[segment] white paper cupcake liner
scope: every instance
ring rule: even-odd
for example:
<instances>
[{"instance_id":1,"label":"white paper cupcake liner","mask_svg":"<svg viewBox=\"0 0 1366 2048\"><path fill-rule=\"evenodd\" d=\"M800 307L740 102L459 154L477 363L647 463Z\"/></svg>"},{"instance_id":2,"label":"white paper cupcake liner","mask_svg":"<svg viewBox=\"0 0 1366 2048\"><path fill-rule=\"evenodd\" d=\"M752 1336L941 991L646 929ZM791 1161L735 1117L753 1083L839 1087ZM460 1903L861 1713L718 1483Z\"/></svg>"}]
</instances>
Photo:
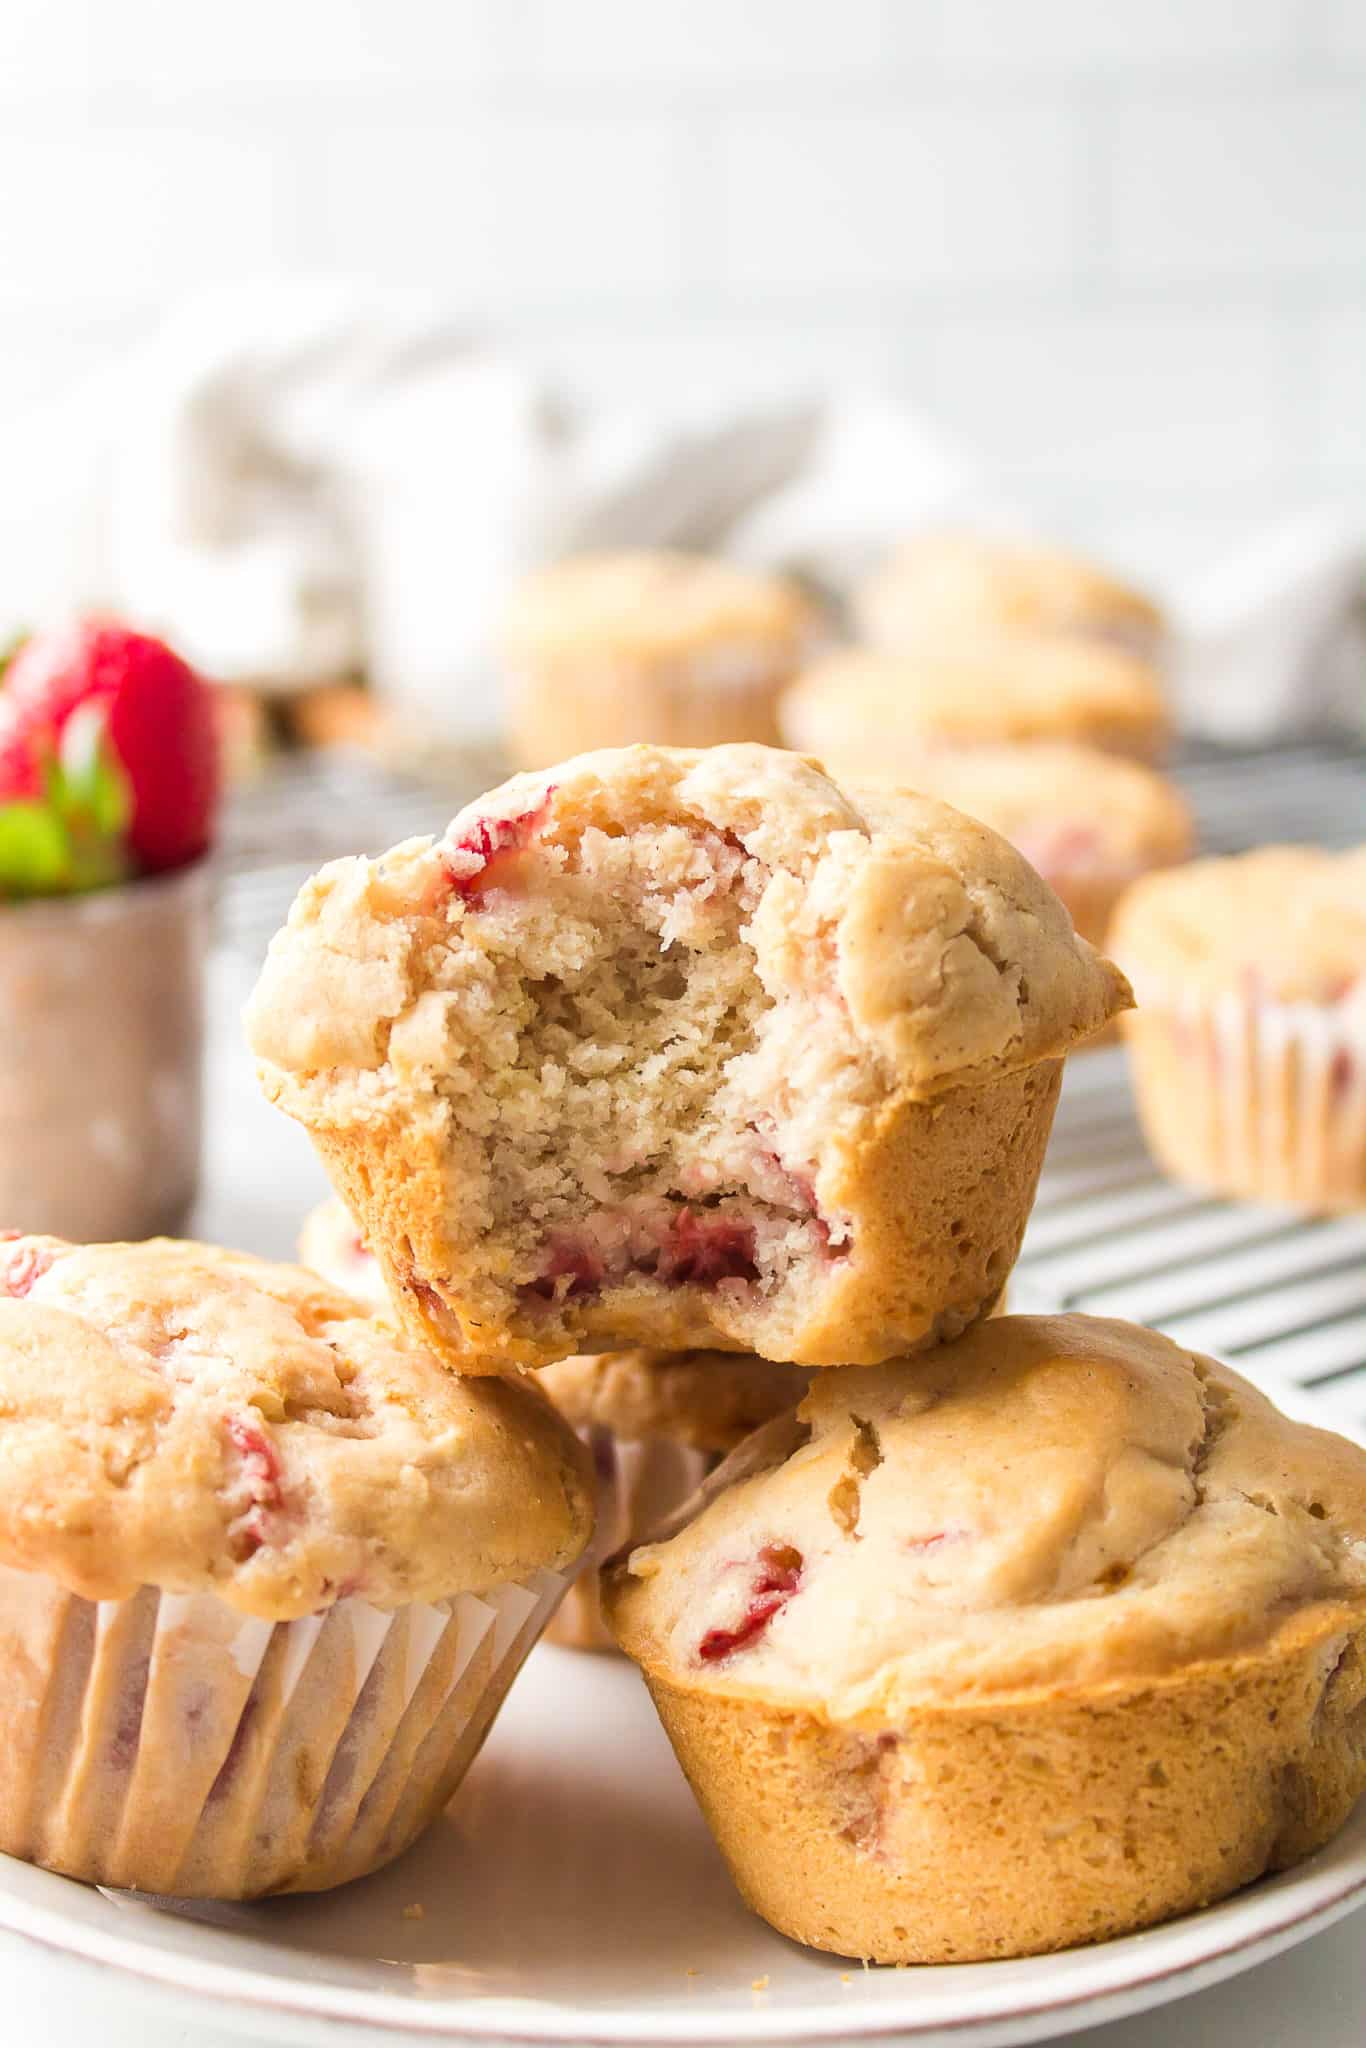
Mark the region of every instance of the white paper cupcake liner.
<instances>
[{"instance_id":1,"label":"white paper cupcake liner","mask_svg":"<svg viewBox=\"0 0 1366 2048\"><path fill-rule=\"evenodd\" d=\"M1128 1026L1139 1105L1147 1135L1158 1160L1179 1176L1219 1191L1319 1210L1366 1206L1366 1030L1343 1004L1281 1003L1230 991L1216 1002L1162 1000L1140 990L1141 1008Z\"/></svg>"},{"instance_id":2,"label":"white paper cupcake liner","mask_svg":"<svg viewBox=\"0 0 1366 2048\"><path fill-rule=\"evenodd\" d=\"M0 1567L0 1667L10 1675L4 1741L0 1745L0 1851L106 1886L168 1896L248 1897L271 1891L325 1888L375 1868L400 1852L446 1803L475 1755L514 1676L563 1595L566 1579L546 1571L530 1582L387 1612L351 1597L316 1615L280 1624L244 1617L211 1594L174 1595L147 1586L123 1601L90 1602L48 1577Z\"/></svg>"},{"instance_id":3,"label":"white paper cupcake liner","mask_svg":"<svg viewBox=\"0 0 1366 2048\"><path fill-rule=\"evenodd\" d=\"M547 1629L547 1639L566 1647L612 1651L617 1646L601 1615L597 1570L604 1559L630 1542L644 1538L652 1526L688 1498L719 1461L717 1456L659 1436L634 1442L621 1440L608 1428L596 1425L577 1431L592 1455L597 1483L597 1517L594 1539L579 1575Z\"/></svg>"}]
</instances>

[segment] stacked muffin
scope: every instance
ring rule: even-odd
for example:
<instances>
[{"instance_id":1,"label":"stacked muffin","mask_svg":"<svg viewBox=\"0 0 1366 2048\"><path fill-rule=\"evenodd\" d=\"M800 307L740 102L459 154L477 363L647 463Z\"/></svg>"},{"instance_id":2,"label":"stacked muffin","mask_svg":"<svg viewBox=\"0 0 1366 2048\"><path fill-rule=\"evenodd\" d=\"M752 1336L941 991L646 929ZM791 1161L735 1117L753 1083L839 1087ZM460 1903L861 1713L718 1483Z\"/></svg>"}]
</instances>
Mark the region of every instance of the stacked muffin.
<instances>
[{"instance_id":1,"label":"stacked muffin","mask_svg":"<svg viewBox=\"0 0 1366 2048\"><path fill-rule=\"evenodd\" d=\"M417 1315L437 1344L451 1342L454 1309L462 1369L479 1371L496 1351L548 1367L542 1383L589 1443L598 1480L600 1547L626 1542L679 1503L747 1430L796 1401L807 1364L880 1355L962 1327L998 1299L1016 1253L1054 1108L1063 1052L1110 1016L1118 983L1074 940L1048 891L989 834L940 805L875 792L855 806L813 767L768 750L735 748L692 757L653 748L591 758L509 785L455 821L444 843L330 870L301 901L264 977L252 1027L271 1090L304 1115L382 1262L397 1233L408 1249L382 1273L347 1209L332 1204L310 1220L300 1252L337 1284ZM331 975L361 984L397 943L413 968L413 1019L438 1007L410 945L425 905L432 973L486 981L478 1001L527 1015L552 981L551 946L578 1011L617 1046L585 1053L553 1013L511 1070L470 1074L475 1099L504 1095L520 1138L501 1169L524 1177L506 1192L513 1230L538 1206L550 1210L531 1253L489 1246L477 1147L466 1138L459 1172L442 1161L450 1123L439 1100L449 1050L434 1042L427 1073L401 1058L363 1083L341 1131L340 1031L371 1031ZM413 1245L450 1275L445 1188L470 1194L468 1300L431 1287L410 1266ZM551 1625L558 1641L604 1647L591 1583ZM679 1139L665 1058L672 1057L704 1128ZM848 953L849 997L829 987L817 956L827 944ZM653 1123L658 1167L649 1193L628 1156ZM990 957L1008 926L1017 956L1002 981ZM1021 1028L1013 984L1031 975L1039 988ZM732 1057L763 1012L766 1043L732 1065ZM504 960L518 969L516 984L495 996L486 979ZM905 926L903 956L882 958L888 919ZM588 1200L621 1176L632 1191L621 1205ZM771 931L755 949L740 937L749 911ZM559 1194L560 1221L545 1192L569 1177L566 1153L580 1181ZM809 896L804 929L788 929L794 893ZM830 1026L849 1001L855 1008L840 1044ZM475 950L455 967L451 940L468 935ZM511 1263L513 1287L493 1290L492 1274ZM377 1087L391 1091L391 1115L380 1119ZM632 1049L643 1028L659 1042Z\"/></svg>"},{"instance_id":2,"label":"stacked muffin","mask_svg":"<svg viewBox=\"0 0 1366 2048\"><path fill-rule=\"evenodd\" d=\"M1005 840L929 797L837 785L812 763L758 746L696 754L643 746L516 778L458 817L443 837L327 868L301 893L253 998L249 1027L268 1094L306 1125L373 1254L393 1313L468 1386L512 1362L534 1367L579 1429L619 1445L671 1441L711 1459L732 1433L761 1422L645 1542L633 1532L601 1578L605 1619L638 1664L742 1893L776 1926L815 1946L892 1962L1002 1956L1115 1934L1209 1900L1326 1840L1366 1783L1358 1726L1366 1679L1366 1453L1286 1420L1226 1371L1149 1333L1085 1318L987 1318L1023 1235L1066 1053L1127 1007L1124 978L1078 936L1057 898Z\"/></svg>"}]
</instances>

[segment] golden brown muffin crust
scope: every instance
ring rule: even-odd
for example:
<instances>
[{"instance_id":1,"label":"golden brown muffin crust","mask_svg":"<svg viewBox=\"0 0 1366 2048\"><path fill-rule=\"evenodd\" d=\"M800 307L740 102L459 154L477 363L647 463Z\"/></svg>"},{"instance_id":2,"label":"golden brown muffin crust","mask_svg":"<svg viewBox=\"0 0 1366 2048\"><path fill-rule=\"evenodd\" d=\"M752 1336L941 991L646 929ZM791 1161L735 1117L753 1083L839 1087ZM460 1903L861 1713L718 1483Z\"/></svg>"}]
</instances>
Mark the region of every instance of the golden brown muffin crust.
<instances>
[{"instance_id":1,"label":"golden brown muffin crust","mask_svg":"<svg viewBox=\"0 0 1366 2048\"><path fill-rule=\"evenodd\" d=\"M756 1437L708 1482L709 1504L672 1538L638 1550L613 1571L610 1604L623 1645L644 1664L693 1687L802 1704L843 1719L897 1713L917 1705L1089 1694L1265 1647L1303 1613L1323 1609L1341 1627L1366 1611L1366 1452L1336 1436L1288 1421L1255 1389L1215 1362L1187 1353L1155 1333L1107 1320L1073 1316L998 1318L917 1359L818 1377L795 1424L777 1423L770 1447ZM698 1646L745 1615L747 1576L732 1565L774 1545L799 1557L798 1584L763 1629L731 1654L708 1656Z\"/></svg>"},{"instance_id":2,"label":"golden brown muffin crust","mask_svg":"<svg viewBox=\"0 0 1366 2048\"><path fill-rule=\"evenodd\" d=\"M1207 1903L1329 1840L1366 1788L1366 1451L1289 1421L1238 1376L1143 1329L1078 1316L1000 1319L916 1360L820 1376L795 1418L781 1418L742 1445L652 1542L623 1555L603 1574L603 1609L622 1646L639 1661L669 1735L743 1896L781 1931L823 1949L895 1963L981 1960L1099 1941Z\"/></svg>"},{"instance_id":3,"label":"golden brown muffin crust","mask_svg":"<svg viewBox=\"0 0 1366 2048\"><path fill-rule=\"evenodd\" d=\"M307 1272L198 1244L169 1241L77 1247L52 1238L22 1237L0 1244L0 1563L50 1575L88 1599L121 1599L145 1584L176 1592L211 1591L242 1612L283 1621L357 1592L379 1607L446 1598L566 1566L583 1551L592 1529L591 1483L580 1445L534 1388L499 1379L457 1380L420 1346L367 1316L358 1304Z\"/></svg>"}]
</instances>

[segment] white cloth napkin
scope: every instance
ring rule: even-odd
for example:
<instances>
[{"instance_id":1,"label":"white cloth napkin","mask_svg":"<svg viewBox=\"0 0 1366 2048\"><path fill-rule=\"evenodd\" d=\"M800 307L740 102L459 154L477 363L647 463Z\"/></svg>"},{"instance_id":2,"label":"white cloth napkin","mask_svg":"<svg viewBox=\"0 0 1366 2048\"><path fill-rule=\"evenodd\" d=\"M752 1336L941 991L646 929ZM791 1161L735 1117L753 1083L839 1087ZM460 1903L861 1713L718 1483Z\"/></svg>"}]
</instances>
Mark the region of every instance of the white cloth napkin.
<instances>
[{"instance_id":1,"label":"white cloth napkin","mask_svg":"<svg viewBox=\"0 0 1366 2048\"><path fill-rule=\"evenodd\" d=\"M873 394L791 395L762 410L670 404L585 410L527 356L479 342L421 297L369 302L338 286L270 287L203 297L170 319L152 343L62 406L50 407L9 432L7 474L34 478L36 487L0 513L0 626L27 624L67 604L105 602L168 634L211 675L286 690L353 671L368 673L380 693L455 739L487 737L500 721L493 638L509 584L537 561L590 546L671 544L729 551L753 562L799 569L837 595L895 541L929 524L960 524L991 532L1028 532L1032 523L979 462L902 404ZM1253 536L1246 551L1194 586L1160 592L1176 620L1178 705L1189 728L1248 739L1360 705L1363 534L1307 525Z\"/></svg>"}]
</instances>

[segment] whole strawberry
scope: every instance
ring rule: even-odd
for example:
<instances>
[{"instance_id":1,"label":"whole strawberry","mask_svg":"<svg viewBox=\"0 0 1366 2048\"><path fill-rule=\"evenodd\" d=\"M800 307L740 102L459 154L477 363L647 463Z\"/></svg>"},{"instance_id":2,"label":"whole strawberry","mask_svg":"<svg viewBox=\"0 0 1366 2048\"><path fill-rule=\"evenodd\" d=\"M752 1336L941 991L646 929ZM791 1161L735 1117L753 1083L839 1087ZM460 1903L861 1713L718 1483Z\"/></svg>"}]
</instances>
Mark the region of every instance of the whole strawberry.
<instances>
[{"instance_id":1,"label":"whole strawberry","mask_svg":"<svg viewBox=\"0 0 1366 2048\"><path fill-rule=\"evenodd\" d=\"M0 702L0 747L12 747L16 771L24 760L64 752L63 739L77 714L97 732L126 781L130 810L123 838L134 868L155 872L183 866L207 851L213 834L221 787L218 733L211 688L163 642L114 622L86 621L37 634L23 643L8 665Z\"/></svg>"}]
</instances>

